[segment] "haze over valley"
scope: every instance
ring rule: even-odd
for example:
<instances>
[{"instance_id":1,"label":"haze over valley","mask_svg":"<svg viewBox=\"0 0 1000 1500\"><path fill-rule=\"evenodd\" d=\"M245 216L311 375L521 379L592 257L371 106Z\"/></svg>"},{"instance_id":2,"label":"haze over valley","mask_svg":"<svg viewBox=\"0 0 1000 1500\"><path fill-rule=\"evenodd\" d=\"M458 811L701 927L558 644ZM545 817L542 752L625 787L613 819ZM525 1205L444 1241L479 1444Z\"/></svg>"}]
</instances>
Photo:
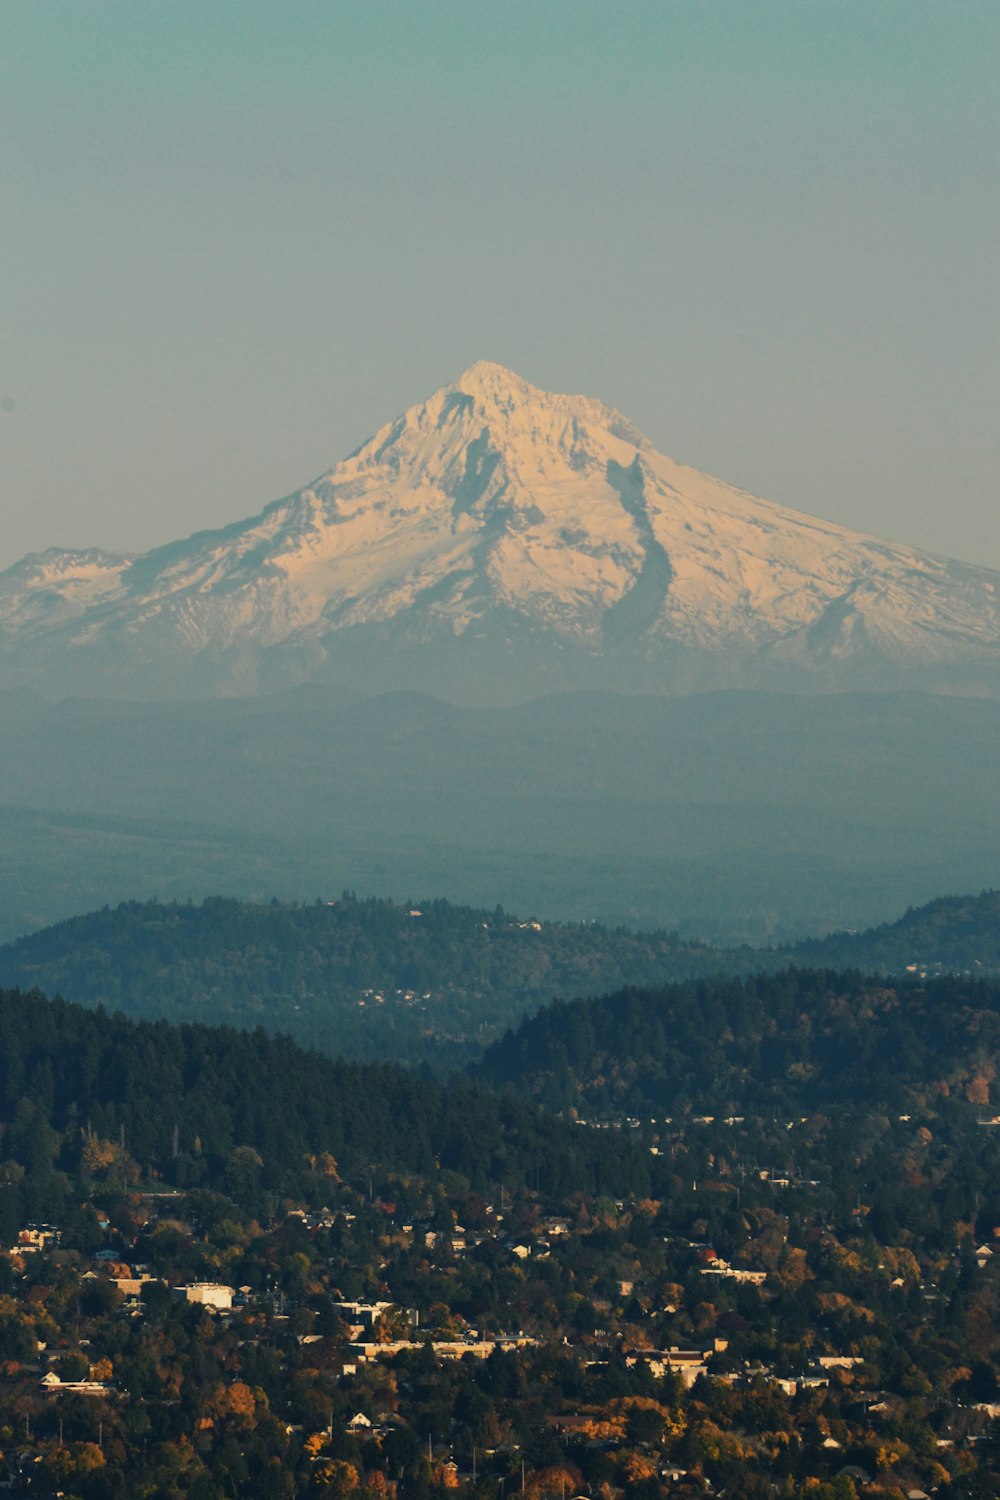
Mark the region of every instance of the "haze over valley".
<instances>
[{"instance_id":1,"label":"haze over valley","mask_svg":"<svg viewBox=\"0 0 1000 1500\"><path fill-rule=\"evenodd\" d=\"M673 928L724 943L798 937L883 921L938 895L994 885L1000 816L1000 784L995 774L1000 705L991 700L916 694L804 696L726 692L667 698L587 693L548 696L520 706L484 710L411 694L368 696L315 686L255 699L134 704L72 699L52 706L24 696L10 698L0 724L5 780L7 841L17 855L3 870L6 937L104 903L153 895L182 899L218 894L309 900L350 889L400 899L436 896L543 917Z\"/></svg>"}]
</instances>

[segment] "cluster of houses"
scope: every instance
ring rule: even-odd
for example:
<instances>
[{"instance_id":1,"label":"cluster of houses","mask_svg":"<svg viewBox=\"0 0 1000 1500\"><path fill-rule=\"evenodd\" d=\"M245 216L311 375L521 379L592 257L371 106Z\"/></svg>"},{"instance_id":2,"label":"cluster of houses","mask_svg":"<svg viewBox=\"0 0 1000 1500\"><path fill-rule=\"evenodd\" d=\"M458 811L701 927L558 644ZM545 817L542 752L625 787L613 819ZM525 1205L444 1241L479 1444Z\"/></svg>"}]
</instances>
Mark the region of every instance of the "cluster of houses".
<instances>
[{"instance_id":1,"label":"cluster of houses","mask_svg":"<svg viewBox=\"0 0 1000 1500\"><path fill-rule=\"evenodd\" d=\"M508 1352L535 1346L539 1340L521 1330L486 1334L471 1327L445 1336L421 1329L421 1311L380 1300L333 1299L345 1325L341 1367L343 1376L356 1375L363 1366L393 1358L401 1352L430 1346L438 1359L486 1358L498 1350ZM829 1384L831 1369L849 1370L862 1363L860 1356L847 1353L818 1354L806 1370L793 1372L761 1366L734 1371L716 1357L726 1353L726 1339L715 1339L709 1347L632 1348L615 1339L615 1349L629 1367L644 1366L655 1380L672 1373L687 1387L706 1374L735 1386L757 1379L771 1381L788 1395ZM549 1257L556 1243L572 1234L568 1218L547 1214L516 1234L506 1232L503 1215L488 1206L488 1223L474 1233L457 1223L444 1230L408 1223L393 1223L393 1232L411 1244L421 1244L432 1257L459 1258L486 1239L518 1262ZM140 1315L144 1286L158 1279L147 1267L124 1263L125 1250L105 1247L94 1252L94 1269L86 1269L80 1278L109 1280L124 1296L123 1311ZM172 1296L224 1318L254 1300L249 1288L197 1281L170 1286ZM765 1283L767 1271L729 1264L706 1243L683 1238L672 1241L701 1276L754 1285ZM54 1397L65 1393L106 1398L115 1392L93 1369L86 1378L62 1378L57 1361L43 1360L42 1389ZM59 1247L60 1228L49 1224L29 1224L18 1233L14 1253L29 1256ZM351 1222L356 1216L346 1210L296 1208L288 1215L311 1233L329 1229L339 1221ZM585 1340L575 1348L566 1336L563 1343L589 1366L607 1361L609 1340ZM635 1281L619 1275L612 1283L621 1303L639 1296ZM975 1254L981 1268L990 1263L995 1250L984 1243ZM675 1309L665 1305L652 1311L669 1315ZM319 1336L303 1334L303 1342Z\"/></svg>"}]
</instances>

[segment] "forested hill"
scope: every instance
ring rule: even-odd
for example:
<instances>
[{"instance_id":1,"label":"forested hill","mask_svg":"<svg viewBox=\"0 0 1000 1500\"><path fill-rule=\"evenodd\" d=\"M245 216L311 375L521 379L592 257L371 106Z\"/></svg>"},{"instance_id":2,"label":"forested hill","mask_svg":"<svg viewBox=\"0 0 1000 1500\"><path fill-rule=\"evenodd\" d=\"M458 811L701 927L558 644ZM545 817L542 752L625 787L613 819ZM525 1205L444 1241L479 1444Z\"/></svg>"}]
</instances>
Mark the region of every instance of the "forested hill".
<instances>
[{"instance_id":1,"label":"forested hill","mask_svg":"<svg viewBox=\"0 0 1000 1500\"><path fill-rule=\"evenodd\" d=\"M262 1195L290 1194L322 1204L341 1177L368 1186L369 1174L417 1174L430 1181L451 1170L482 1191L544 1177L548 1191L605 1190L611 1183L649 1189L648 1160L627 1142L578 1131L535 1107L469 1083L435 1084L391 1065L342 1063L302 1049L286 1038L196 1025L138 1022L20 991L0 991L0 1132L4 1136L5 1180L18 1188L19 1202L0 1194L4 1233L19 1216L59 1219L90 1170L119 1162L124 1184L140 1180L186 1189L203 1186L227 1192L259 1213Z\"/></svg>"},{"instance_id":2,"label":"forested hill","mask_svg":"<svg viewBox=\"0 0 1000 1500\"><path fill-rule=\"evenodd\" d=\"M878 981L851 974L790 969L771 976L709 980L646 991L630 990L586 1001L554 1002L491 1048L476 1071L485 1081L518 1086L553 1108L575 1108L583 1116L665 1109L676 1115L798 1115L850 1105L904 1110L955 1095L987 1108L999 1095L996 1060L1000 1046L1000 982L950 976L926 981Z\"/></svg>"},{"instance_id":3,"label":"forested hill","mask_svg":"<svg viewBox=\"0 0 1000 1500\"><path fill-rule=\"evenodd\" d=\"M900 919L860 933L835 933L823 939L801 942L777 953L804 964L891 973L911 968L928 972L1000 973L1000 890L987 890L976 896L945 896L919 908L910 908Z\"/></svg>"},{"instance_id":4,"label":"forested hill","mask_svg":"<svg viewBox=\"0 0 1000 1500\"><path fill-rule=\"evenodd\" d=\"M465 1061L527 1013L555 997L597 993L627 984L649 985L716 972L723 961L718 951L665 933L644 934L584 925L543 924L437 901L401 906L385 900L345 897L333 903L260 905L218 898L197 905L130 903L71 919L0 948L0 984L40 989L88 1005L102 1004L131 1016L276 1028L334 1055L407 1060Z\"/></svg>"},{"instance_id":5,"label":"forested hill","mask_svg":"<svg viewBox=\"0 0 1000 1500\"><path fill-rule=\"evenodd\" d=\"M277 1029L332 1055L453 1065L472 1060L526 1015L555 1000L727 974L773 971L795 964L900 973L906 970L1000 971L1000 894L988 891L979 897L943 899L868 933L844 934L782 950L721 950L664 933L522 920L499 909L489 912L437 900L404 905L346 895L336 902L261 905L216 897L201 904L129 903L70 919L0 949L0 985L19 986L140 1017Z\"/></svg>"}]
</instances>

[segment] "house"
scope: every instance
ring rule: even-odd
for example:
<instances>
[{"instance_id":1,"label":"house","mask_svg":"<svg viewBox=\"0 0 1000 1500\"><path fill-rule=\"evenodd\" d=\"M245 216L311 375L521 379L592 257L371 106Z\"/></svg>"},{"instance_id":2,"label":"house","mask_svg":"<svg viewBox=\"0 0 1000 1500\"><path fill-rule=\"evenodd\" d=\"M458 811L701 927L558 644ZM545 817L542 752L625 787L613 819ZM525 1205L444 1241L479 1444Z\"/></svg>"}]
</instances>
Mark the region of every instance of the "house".
<instances>
[{"instance_id":1,"label":"house","mask_svg":"<svg viewBox=\"0 0 1000 1500\"><path fill-rule=\"evenodd\" d=\"M21 1229L18 1233L16 1248L20 1253L41 1251L58 1246L61 1238L61 1231L52 1225L32 1223Z\"/></svg>"},{"instance_id":2,"label":"house","mask_svg":"<svg viewBox=\"0 0 1000 1500\"><path fill-rule=\"evenodd\" d=\"M743 1283L760 1284L766 1280L766 1272L731 1267L726 1261L717 1258L713 1264L701 1268L700 1274L724 1278Z\"/></svg>"},{"instance_id":3,"label":"house","mask_svg":"<svg viewBox=\"0 0 1000 1500\"><path fill-rule=\"evenodd\" d=\"M233 1302L234 1289L225 1285L210 1283L191 1283L172 1288L174 1296L191 1303L199 1304L219 1310L231 1310Z\"/></svg>"},{"instance_id":4,"label":"house","mask_svg":"<svg viewBox=\"0 0 1000 1500\"><path fill-rule=\"evenodd\" d=\"M391 1358L402 1351L430 1347L438 1359L461 1359L467 1355L486 1360L495 1350L507 1352L537 1345L537 1340L524 1334L500 1335L495 1338L479 1339L471 1329L468 1338L417 1341L398 1339L379 1343L359 1341L352 1341L347 1344L347 1352L361 1361L372 1361Z\"/></svg>"},{"instance_id":5,"label":"house","mask_svg":"<svg viewBox=\"0 0 1000 1500\"><path fill-rule=\"evenodd\" d=\"M665 1350L636 1350L627 1352L625 1356L626 1367L630 1368L643 1363L655 1379L662 1379L668 1372L678 1375L685 1388L689 1388L702 1375L706 1374L712 1351L672 1349Z\"/></svg>"},{"instance_id":6,"label":"house","mask_svg":"<svg viewBox=\"0 0 1000 1500\"><path fill-rule=\"evenodd\" d=\"M344 1300L334 1300L334 1307L354 1325L369 1329L373 1328L383 1315L395 1306L391 1301L376 1301L372 1303Z\"/></svg>"},{"instance_id":7,"label":"house","mask_svg":"<svg viewBox=\"0 0 1000 1500\"><path fill-rule=\"evenodd\" d=\"M41 1378L39 1385L43 1392L50 1395L73 1394L100 1397L107 1397L114 1394L114 1388L104 1382L89 1380L63 1381L55 1371L50 1370Z\"/></svg>"}]
</instances>

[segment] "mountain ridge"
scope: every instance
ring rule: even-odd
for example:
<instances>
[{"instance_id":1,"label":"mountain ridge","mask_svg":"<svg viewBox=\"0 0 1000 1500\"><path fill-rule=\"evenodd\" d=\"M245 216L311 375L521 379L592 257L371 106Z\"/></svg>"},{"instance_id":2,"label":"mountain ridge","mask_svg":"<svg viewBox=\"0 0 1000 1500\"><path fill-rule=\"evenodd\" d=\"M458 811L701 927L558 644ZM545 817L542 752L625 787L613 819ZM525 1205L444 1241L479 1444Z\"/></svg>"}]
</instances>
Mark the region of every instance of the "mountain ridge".
<instances>
[{"instance_id":1,"label":"mountain ridge","mask_svg":"<svg viewBox=\"0 0 1000 1500\"><path fill-rule=\"evenodd\" d=\"M331 1055L450 1067L473 1058L547 1004L672 983L773 974L793 967L924 979L950 972L975 977L1000 976L1000 890L975 895L942 897L877 927L776 948L715 947L665 931L641 931L590 924L524 920L500 908L489 911L435 899L402 903L344 893L338 900L256 903L216 897L200 903L129 902L88 912L0 946L0 987L30 989L145 1020L198 1021L281 1032Z\"/></svg>"},{"instance_id":2,"label":"mountain ridge","mask_svg":"<svg viewBox=\"0 0 1000 1500\"><path fill-rule=\"evenodd\" d=\"M101 685L118 694L246 692L329 676L382 689L404 685L501 702L551 688L614 684L656 692L735 684L813 690L899 686L1000 692L1000 574L865 535L758 498L669 459L620 413L593 398L545 393L497 364L479 360L455 381L410 408L318 478L243 521L120 558L95 548L34 553L0 575L0 681L23 686Z\"/></svg>"}]
</instances>

